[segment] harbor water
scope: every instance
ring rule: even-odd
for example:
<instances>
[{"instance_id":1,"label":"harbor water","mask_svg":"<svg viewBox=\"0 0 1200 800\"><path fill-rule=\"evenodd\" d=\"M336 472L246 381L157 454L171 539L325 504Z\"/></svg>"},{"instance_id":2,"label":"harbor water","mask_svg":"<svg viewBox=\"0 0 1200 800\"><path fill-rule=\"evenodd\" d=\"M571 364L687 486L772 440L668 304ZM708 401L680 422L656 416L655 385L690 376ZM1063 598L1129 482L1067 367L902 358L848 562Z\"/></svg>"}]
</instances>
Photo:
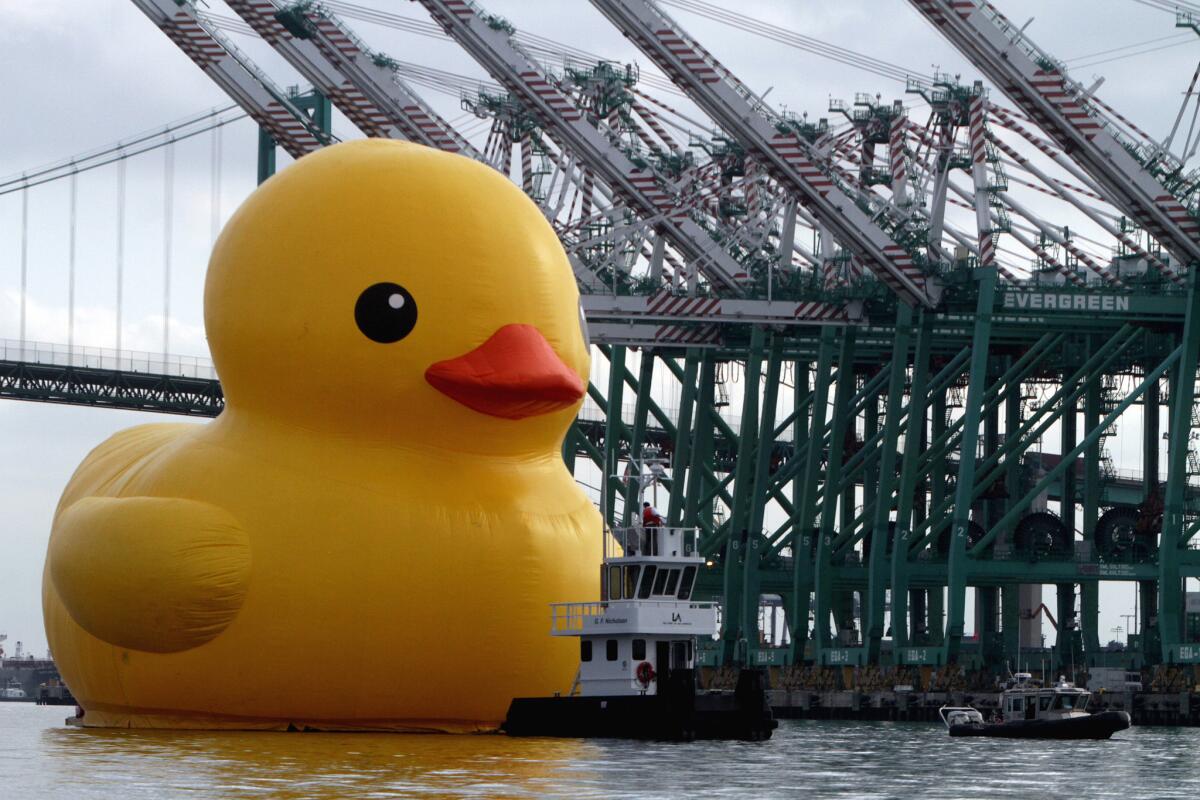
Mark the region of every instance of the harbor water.
<instances>
[{"instance_id":1,"label":"harbor water","mask_svg":"<svg viewBox=\"0 0 1200 800\"><path fill-rule=\"evenodd\" d=\"M767 743L707 742L676 744L590 740L511 739L503 736L176 732L73 729L62 724L70 708L0 703L0 796L60 800L170 798L522 798L819 797L874 798L1056 797L1069 798L1195 798L1200 791L1200 774L1196 770L1200 728L1132 728L1105 742L1055 742L949 739L940 724L785 721Z\"/></svg>"}]
</instances>

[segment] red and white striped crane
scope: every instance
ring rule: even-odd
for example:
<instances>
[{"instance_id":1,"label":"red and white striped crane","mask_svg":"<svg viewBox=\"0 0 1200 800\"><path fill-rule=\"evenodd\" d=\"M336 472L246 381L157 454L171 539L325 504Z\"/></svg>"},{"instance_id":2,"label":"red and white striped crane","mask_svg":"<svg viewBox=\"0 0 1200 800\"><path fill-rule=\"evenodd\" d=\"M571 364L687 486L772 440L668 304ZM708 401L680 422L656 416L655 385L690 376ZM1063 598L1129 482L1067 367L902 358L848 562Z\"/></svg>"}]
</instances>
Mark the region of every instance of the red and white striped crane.
<instances>
[{"instance_id":1,"label":"red and white striped crane","mask_svg":"<svg viewBox=\"0 0 1200 800\"><path fill-rule=\"evenodd\" d=\"M277 0L229 0L231 8L321 91L327 94L366 135L403 138L482 160L486 158L396 75L388 60L369 50L342 21L321 6L284 8ZM714 325L701 329L680 327L678 323L705 321L713 324L756 321L773 324L796 324L814 321L845 322L841 308L814 301L795 303L732 298L679 297L664 289L650 296L611 296L588 269L572 256L573 266L584 290L583 305L599 341L622 341L635 334L646 344L646 325L653 324L652 342L702 343L714 340ZM556 208L542 198L536 198L553 222ZM525 165L521 183L529 190L529 169ZM529 154L529 142L524 140L522 156ZM563 241L573 256L571 242ZM609 196L604 185L599 194ZM618 320L626 325L618 331Z\"/></svg>"},{"instance_id":2,"label":"red and white striped crane","mask_svg":"<svg viewBox=\"0 0 1200 800\"><path fill-rule=\"evenodd\" d=\"M604 121L589 120L572 95L512 40L512 27L480 12L477 7L462 0L418 0L441 26L456 41L497 80L524 102L527 108L544 125L548 135L566 149L582 158L595 175L609 185L616 195L644 218L653 219L655 227L689 261L689 266L702 272L718 291L728 296L742 295L750 274L698 223L688 216L689 209L679 202L677 187L650 164L637 165L601 127ZM830 306L831 318L840 311Z\"/></svg>"},{"instance_id":3,"label":"red and white striped crane","mask_svg":"<svg viewBox=\"0 0 1200 800\"><path fill-rule=\"evenodd\" d=\"M1193 213L1158 180L1131 151L1138 149L1104 113L1088 90L1068 76L1062 64L1037 47L1015 26L984 0L909 0L931 23L1025 113L1095 181L1114 205L1145 228L1183 265L1200 260L1200 225ZM1154 265L1170 280L1182 286L1184 278L1170 265L1159 262Z\"/></svg>"},{"instance_id":4,"label":"red and white striped crane","mask_svg":"<svg viewBox=\"0 0 1200 800\"><path fill-rule=\"evenodd\" d=\"M278 88L189 3L179 3L174 0L133 0L134 4L144 13L263 129L295 159L330 143L331 137L310 121L307 115L290 102L286 94Z\"/></svg>"},{"instance_id":5,"label":"red and white striped crane","mask_svg":"<svg viewBox=\"0 0 1200 800\"><path fill-rule=\"evenodd\" d=\"M418 95L396 76L395 70L384 61L377 59L340 20L328 13L316 13L313 8L301 6L285 9L284 4L275 0L227 0L227 5L249 25L369 137L400 138L480 160L484 157Z\"/></svg>"},{"instance_id":6,"label":"red and white striped crane","mask_svg":"<svg viewBox=\"0 0 1200 800\"><path fill-rule=\"evenodd\" d=\"M779 116L661 10L645 0L592 0L593 4L672 79L695 102L811 211L858 260L908 303L936 307L941 293L937 278L917 265L911 253L875 220L889 218L886 206L874 201L869 212L857 205L870 197L836 181L824 165L824 158ZM903 214L890 217L900 225Z\"/></svg>"}]
</instances>

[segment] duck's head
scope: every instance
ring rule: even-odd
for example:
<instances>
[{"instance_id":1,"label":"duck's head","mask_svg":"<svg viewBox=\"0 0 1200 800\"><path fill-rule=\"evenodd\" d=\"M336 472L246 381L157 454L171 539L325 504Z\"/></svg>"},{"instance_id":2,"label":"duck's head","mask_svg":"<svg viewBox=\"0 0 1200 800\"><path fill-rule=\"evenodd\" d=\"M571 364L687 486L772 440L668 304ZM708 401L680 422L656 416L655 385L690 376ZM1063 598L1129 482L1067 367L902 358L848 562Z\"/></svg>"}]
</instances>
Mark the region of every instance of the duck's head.
<instances>
[{"instance_id":1,"label":"duck's head","mask_svg":"<svg viewBox=\"0 0 1200 800\"><path fill-rule=\"evenodd\" d=\"M396 141L366 140L334 145L300 160L259 187L233 216L218 240L209 266L205 294L205 319L212 353L231 408L341 435L475 452L519 454L554 450L583 399L590 367L575 281L559 241L540 211L518 188L495 170L463 157Z\"/></svg>"}]
</instances>

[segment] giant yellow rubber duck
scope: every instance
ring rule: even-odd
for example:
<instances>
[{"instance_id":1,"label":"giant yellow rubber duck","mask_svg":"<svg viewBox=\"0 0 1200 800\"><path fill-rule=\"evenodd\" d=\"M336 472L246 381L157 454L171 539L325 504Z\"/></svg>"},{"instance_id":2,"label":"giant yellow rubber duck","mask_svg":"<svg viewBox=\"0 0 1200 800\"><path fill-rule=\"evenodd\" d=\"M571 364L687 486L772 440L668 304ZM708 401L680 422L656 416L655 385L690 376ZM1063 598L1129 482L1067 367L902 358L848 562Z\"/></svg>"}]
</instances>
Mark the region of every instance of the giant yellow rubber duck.
<instances>
[{"instance_id":1,"label":"giant yellow rubber duck","mask_svg":"<svg viewBox=\"0 0 1200 800\"><path fill-rule=\"evenodd\" d=\"M259 187L228 222L212 253L205 290L205 326L228 406L211 424L148 424L118 433L91 452L67 486L55 516L44 577L43 606L49 640L62 674L84 710L84 726L475 731L496 728L513 696L549 694L568 686L578 661L571 642L550 637L548 603L597 593L600 520L561 460L561 442L585 392L590 363L572 272L555 234L534 204L498 172L465 158L400 142L372 140L337 145L303 158Z\"/></svg>"}]
</instances>

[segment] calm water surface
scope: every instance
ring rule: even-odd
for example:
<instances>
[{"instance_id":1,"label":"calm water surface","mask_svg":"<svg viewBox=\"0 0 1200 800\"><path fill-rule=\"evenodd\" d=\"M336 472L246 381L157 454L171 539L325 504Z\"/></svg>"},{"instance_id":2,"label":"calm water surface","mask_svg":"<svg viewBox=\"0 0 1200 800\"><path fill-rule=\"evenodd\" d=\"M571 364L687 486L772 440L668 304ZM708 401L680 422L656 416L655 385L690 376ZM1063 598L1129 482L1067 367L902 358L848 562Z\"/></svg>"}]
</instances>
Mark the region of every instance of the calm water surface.
<instances>
[{"instance_id":1,"label":"calm water surface","mask_svg":"<svg viewBox=\"0 0 1200 800\"><path fill-rule=\"evenodd\" d=\"M62 725L69 708L0 703L0 797L76 800L87 798L373 798L668 797L1041 798L1195 798L1200 791L1200 729L1133 728L1106 742L1045 743L995 740L950 740L940 726L911 723L785 722L772 740L764 744L732 743L653 744L616 741L518 740L497 736L346 734L140 732L77 730Z\"/></svg>"}]
</instances>

